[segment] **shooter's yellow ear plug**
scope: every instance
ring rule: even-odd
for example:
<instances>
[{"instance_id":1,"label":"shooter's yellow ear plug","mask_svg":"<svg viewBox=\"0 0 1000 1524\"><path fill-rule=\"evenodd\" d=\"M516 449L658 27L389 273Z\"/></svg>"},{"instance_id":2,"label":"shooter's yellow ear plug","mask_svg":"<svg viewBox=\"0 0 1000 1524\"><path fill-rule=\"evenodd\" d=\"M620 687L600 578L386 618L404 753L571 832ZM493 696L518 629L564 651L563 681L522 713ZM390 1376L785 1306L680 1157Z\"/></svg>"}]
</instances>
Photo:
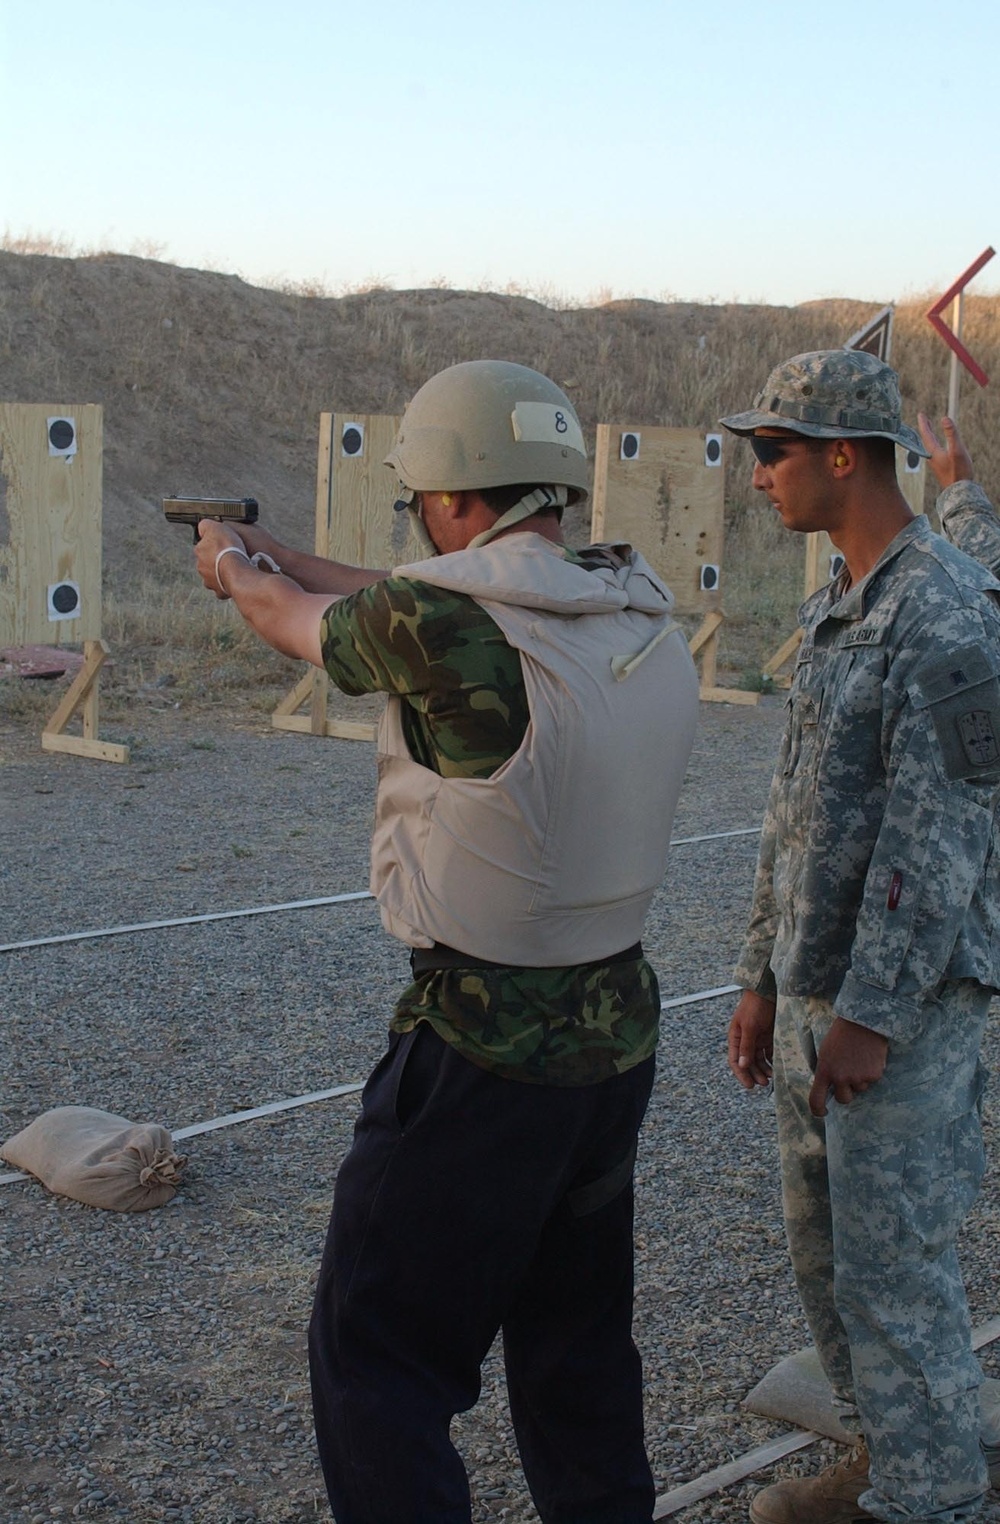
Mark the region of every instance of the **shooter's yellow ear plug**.
<instances>
[{"instance_id":1,"label":"shooter's yellow ear plug","mask_svg":"<svg viewBox=\"0 0 1000 1524\"><path fill-rule=\"evenodd\" d=\"M442 502L444 507L450 507L452 502L452 497L450 493L444 493L442 496Z\"/></svg>"},{"instance_id":2,"label":"shooter's yellow ear plug","mask_svg":"<svg viewBox=\"0 0 1000 1524\"><path fill-rule=\"evenodd\" d=\"M848 464L848 458L842 454L838 454L835 458L834 463L836 467L841 467Z\"/></svg>"}]
</instances>

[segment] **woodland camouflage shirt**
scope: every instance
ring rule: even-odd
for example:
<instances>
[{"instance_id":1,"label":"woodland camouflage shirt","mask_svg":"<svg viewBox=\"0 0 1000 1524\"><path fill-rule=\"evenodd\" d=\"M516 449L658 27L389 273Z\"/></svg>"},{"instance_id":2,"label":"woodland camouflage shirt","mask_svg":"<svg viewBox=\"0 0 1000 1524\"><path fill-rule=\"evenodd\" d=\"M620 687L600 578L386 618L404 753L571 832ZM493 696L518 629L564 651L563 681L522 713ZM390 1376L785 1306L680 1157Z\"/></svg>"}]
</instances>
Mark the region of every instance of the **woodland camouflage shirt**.
<instances>
[{"instance_id":1,"label":"woodland camouflage shirt","mask_svg":"<svg viewBox=\"0 0 1000 1524\"><path fill-rule=\"evenodd\" d=\"M325 666L332 681L348 695L385 691L402 697L407 744L414 760L446 777L489 777L522 743L529 717L519 656L490 617L470 596L409 579L390 577L333 604L323 618L322 647ZM407 1032L423 1019L471 1062L522 1081L570 1086L596 1083L636 1065L654 1052L658 1035L659 993L654 972L644 959L601 966L542 968L453 967L419 974L401 995L391 1024L394 1031ZM586 565L586 554L566 553Z\"/></svg>"}]
</instances>

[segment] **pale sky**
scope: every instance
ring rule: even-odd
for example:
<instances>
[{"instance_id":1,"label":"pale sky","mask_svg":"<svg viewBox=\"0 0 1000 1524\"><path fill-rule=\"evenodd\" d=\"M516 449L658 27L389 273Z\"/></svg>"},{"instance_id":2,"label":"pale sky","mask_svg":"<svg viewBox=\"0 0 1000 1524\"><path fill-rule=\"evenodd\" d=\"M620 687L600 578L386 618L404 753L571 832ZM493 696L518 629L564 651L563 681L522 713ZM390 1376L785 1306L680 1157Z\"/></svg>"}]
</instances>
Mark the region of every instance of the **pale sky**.
<instances>
[{"instance_id":1,"label":"pale sky","mask_svg":"<svg viewBox=\"0 0 1000 1524\"><path fill-rule=\"evenodd\" d=\"M60 239L80 252L109 248L242 275L255 283L319 281L334 292L376 281L393 286L509 287L574 303L609 295L789 303L836 295L883 302L942 291L990 244L1000 247L1000 8L988 0L846 0L822 7L786 0L681 4L673 0L485 4L263 0L75 0L0 0L0 234ZM1000 290L1000 255L970 289Z\"/></svg>"}]
</instances>

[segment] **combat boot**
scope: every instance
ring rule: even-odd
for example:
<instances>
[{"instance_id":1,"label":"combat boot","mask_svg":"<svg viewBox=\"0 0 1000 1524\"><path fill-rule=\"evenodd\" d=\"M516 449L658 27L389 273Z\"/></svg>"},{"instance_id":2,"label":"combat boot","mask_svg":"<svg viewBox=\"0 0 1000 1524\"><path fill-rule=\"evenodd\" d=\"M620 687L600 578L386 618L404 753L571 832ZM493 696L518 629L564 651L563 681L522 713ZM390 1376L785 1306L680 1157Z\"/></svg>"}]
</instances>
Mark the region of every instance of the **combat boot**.
<instances>
[{"instance_id":1,"label":"combat boot","mask_svg":"<svg viewBox=\"0 0 1000 1524\"><path fill-rule=\"evenodd\" d=\"M813 1477L783 1480L758 1492L751 1501L749 1514L752 1524L861 1524L875 1517L858 1505L858 1497L869 1488L869 1455L863 1440L858 1440L846 1456Z\"/></svg>"}]
</instances>

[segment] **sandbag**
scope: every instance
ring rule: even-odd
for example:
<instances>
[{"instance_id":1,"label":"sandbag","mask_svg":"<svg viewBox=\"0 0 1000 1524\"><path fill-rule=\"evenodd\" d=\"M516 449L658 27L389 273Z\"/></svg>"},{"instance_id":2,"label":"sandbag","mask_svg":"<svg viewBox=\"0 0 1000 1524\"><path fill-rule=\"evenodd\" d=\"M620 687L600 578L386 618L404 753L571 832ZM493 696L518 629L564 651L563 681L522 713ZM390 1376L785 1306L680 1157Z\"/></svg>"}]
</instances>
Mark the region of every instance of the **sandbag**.
<instances>
[{"instance_id":1,"label":"sandbag","mask_svg":"<svg viewBox=\"0 0 1000 1524\"><path fill-rule=\"evenodd\" d=\"M52 1192L95 1207L122 1212L137 1212L160 1206L173 1198L186 1159L173 1153L170 1131L156 1124L136 1124L123 1117L85 1106L66 1106L48 1110L0 1147L0 1158L39 1179Z\"/></svg>"}]
</instances>

